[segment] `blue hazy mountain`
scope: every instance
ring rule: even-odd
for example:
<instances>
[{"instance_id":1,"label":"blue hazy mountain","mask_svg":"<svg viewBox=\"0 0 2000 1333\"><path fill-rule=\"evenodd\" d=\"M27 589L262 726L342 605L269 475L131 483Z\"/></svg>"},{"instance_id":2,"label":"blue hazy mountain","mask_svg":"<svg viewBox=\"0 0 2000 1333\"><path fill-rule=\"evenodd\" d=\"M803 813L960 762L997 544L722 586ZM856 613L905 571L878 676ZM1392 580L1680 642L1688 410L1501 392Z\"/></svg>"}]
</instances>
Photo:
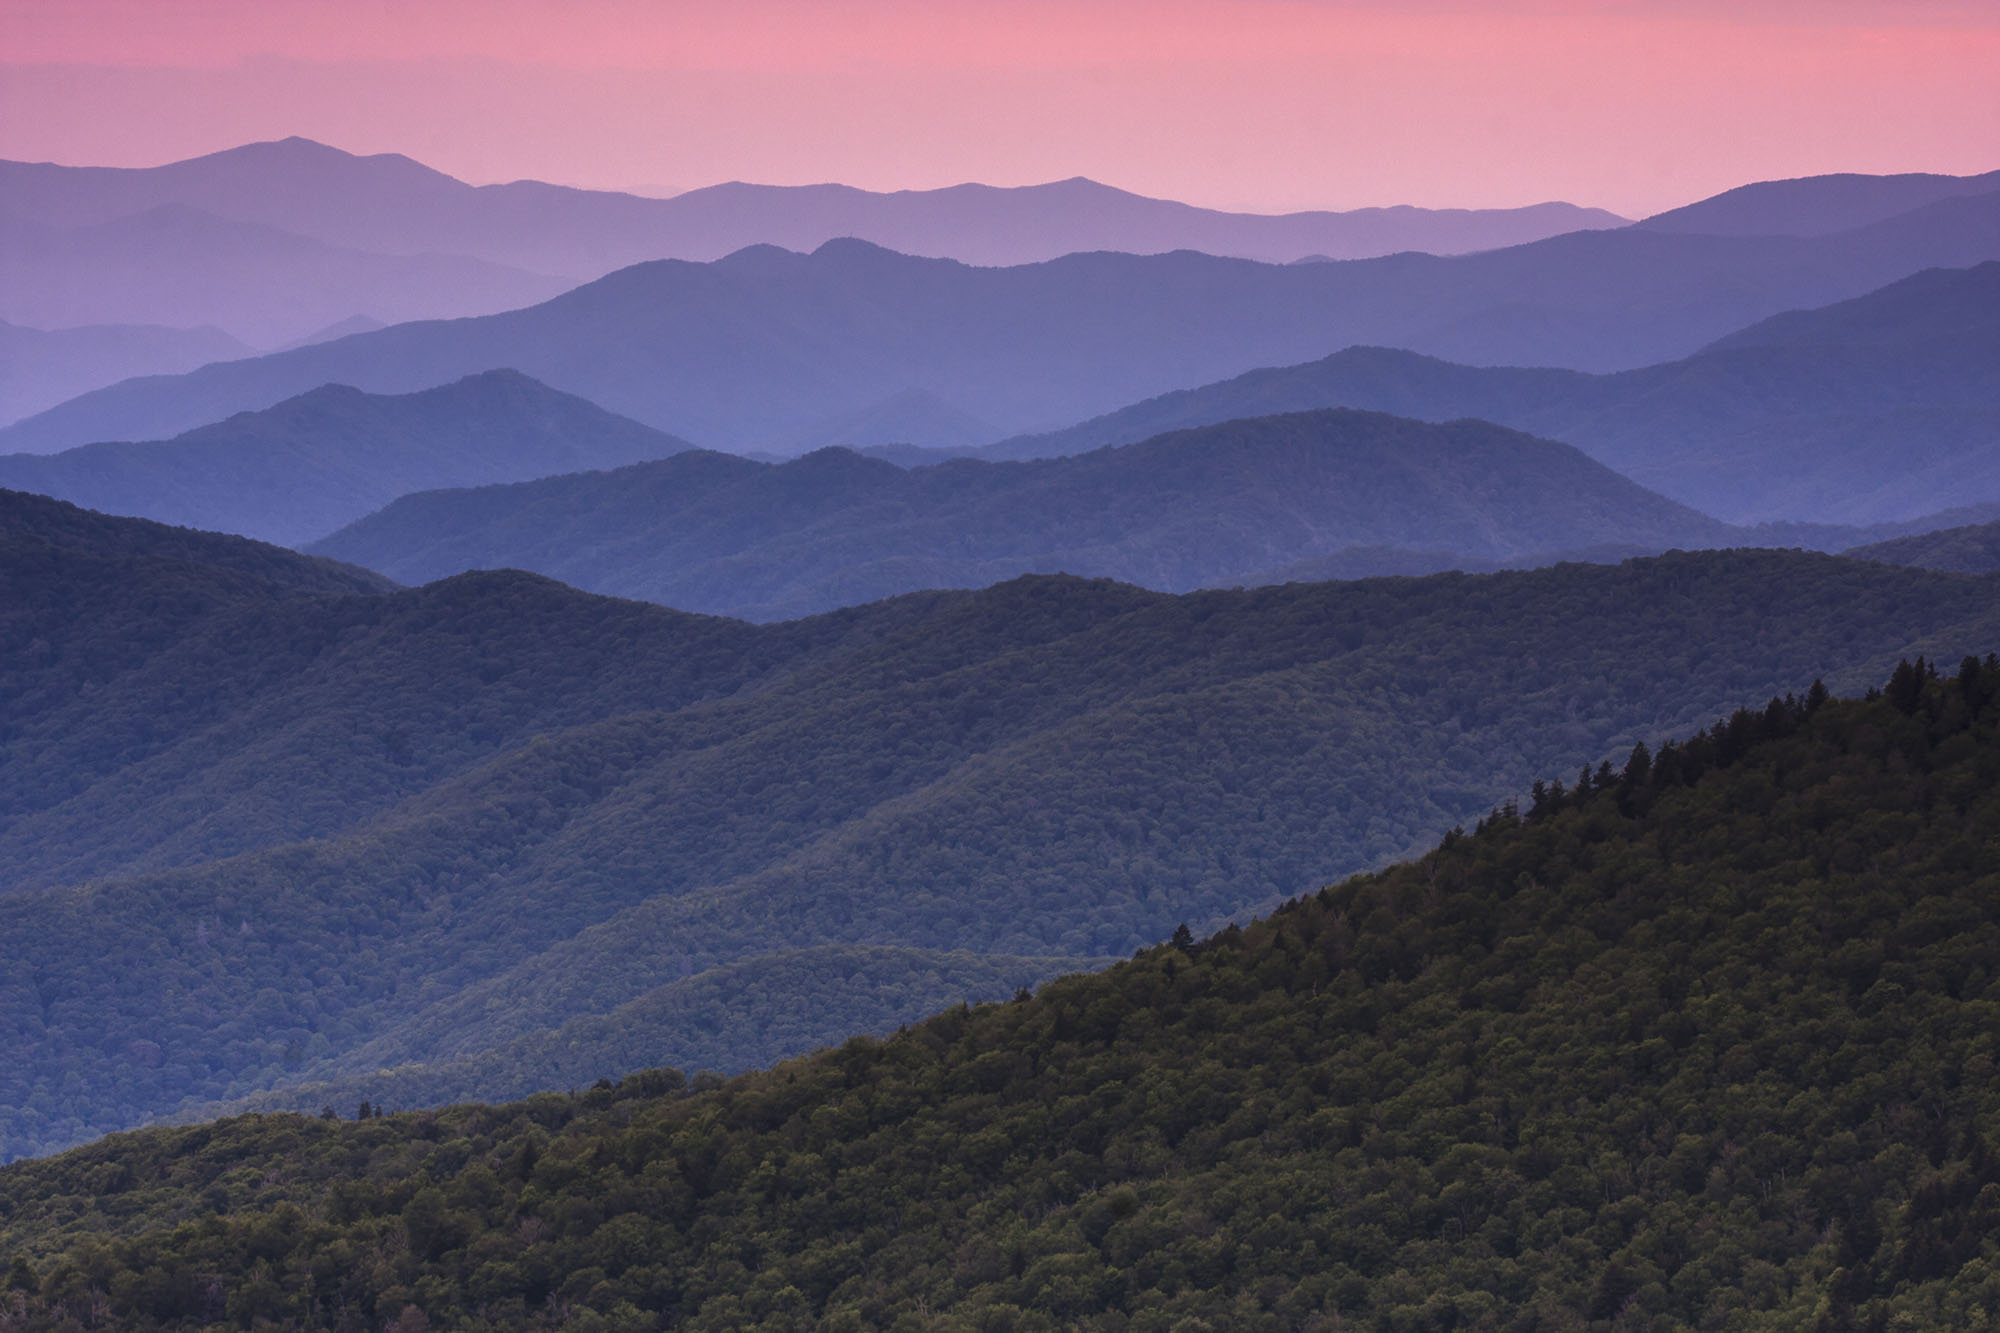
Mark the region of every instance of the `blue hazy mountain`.
<instances>
[{"instance_id":1,"label":"blue hazy mountain","mask_svg":"<svg viewBox=\"0 0 2000 1333\"><path fill-rule=\"evenodd\" d=\"M690 447L686 442L608 412L512 371L492 371L411 395L374 395L344 385L327 385L259 412L246 412L168 440L88 445L51 455L0 455L0 485L38 492L98 510L296 545L321 537L407 493L442 486L484 485L663 458Z\"/></svg>"},{"instance_id":2,"label":"blue hazy mountain","mask_svg":"<svg viewBox=\"0 0 2000 1333\"><path fill-rule=\"evenodd\" d=\"M170 204L269 227L344 248L398 255L451 254L583 280L638 262L666 258L711 260L756 243L809 251L834 238L855 237L908 253L955 258L982 265L1020 264L1093 249L1156 254L1184 248L1282 263L1310 255L1353 258L1409 251L1455 253L1496 248L1573 230L1621 226L1626 220L1603 210L1553 202L1511 209L1424 209L1405 206L1268 215L1223 212L1135 194L1081 178L1010 189L969 183L941 189L874 192L836 184L779 187L730 181L660 199L526 181L474 187L398 154L354 155L307 139L256 143L154 168L92 168L0 161L0 196L18 216L63 226L94 225Z\"/></svg>"},{"instance_id":3,"label":"blue hazy mountain","mask_svg":"<svg viewBox=\"0 0 2000 1333\"><path fill-rule=\"evenodd\" d=\"M1562 370L1474 367L1386 348L1353 348L1311 363L1256 371L1205 387L1166 394L1057 432L1005 441L978 452L992 458L1043 457L1143 439L1159 432L1250 415L1343 405L1436 420L1479 417L1569 442L1650 488L1731 521L1883 523L2000 496L2000 262L1923 272L1847 302L1773 316L1675 362L1603 376Z\"/></svg>"},{"instance_id":4,"label":"blue hazy mountain","mask_svg":"<svg viewBox=\"0 0 2000 1333\"><path fill-rule=\"evenodd\" d=\"M756 620L784 619L926 588L980 587L1027 573L1073 573L1177 592L1241 579L1258 571L1354 546L1456 551L1462 557L1502 559L1624 542L1651 550L1744 543L1745 534L1638 487L1572 448L1471 420L1436 426L1373 413L1335 410L1222 423L1070 458L1016 464L963 460L913 470L834 448L776 465L713 453L685 453L658 463L513 485L409 495L310 548L414 585L475 568L527 568L593 591Z\"/></svg>"},{"instance_id":5,"label":"blue hazy mountain","mask_svg":"<svg viewBox=\"0 0 2000 1333\"><path fill-rule=\"evenodd\" d=\"M0 425L37 413L92 389L137 376L181 373L205 364L254 354L254 349L218 329L120 324L79 326L45 329L0 322Z\"/></svg>"},{"instance_id":6,"label":"blue hazy mountain","mask_svg":"<svg viewBox=\"0 0 2000 1333\"><path fill-rule=\"evenodd\" d=\"M384 322L490 313L547 299L574 285L573 279L530 272L471 256L439 253L383 254L335 244L259 222L223 217L189 203L168 203L82 225L63 225L20 217L26 199L0 187L0 318L39 327L58 328L92 324L212 325L255 347L271 349L303 338L332 323L360 316Z\"/></svg>"},{"instance_id":7,"label":"blue hazy mountain","mask_svg":"<svg viewBox=\"0 0 2000 1333\"><path fill-rule=\"evenodd\" d=\"M1925 173L1874 175L1843 173L1747 184L1695 203L1650 216L1634 226L1647 230L1718 235L1824 235L1877 223L1941 202L2000 191L2000 171L1962 177Z\"/></svg>"},{"instance_id":8,"label":"blue hazy mountain","mask_svg":"<svg viewBox=\"0 0 2000 1333\"><path fill-rule=\"evenodd\" d=\"M827 423L914 391L1001 432L1051 428L1182 387L1369 342L1469 362L1613 371L1680 357L1772 314L1852 298L1928 267L1968 265L2000 256L2000 193L1948 200L1854 230L1818 237L1718 237L1629 229L1577 233L1454 259L1412 254L1338 263L1269 265L1184 252L1155 256L1080 254L1041 264L996 269L901 255L856 240L831 242L808 255L760 246L705 265L670 260L627 268L535 307L474 319L407 324L294 351L100 390L0 432L0 448L38 452L106 439L160 438L335 381L375 392L408 392L504 365L707 447L790 452Z\"/></svg>"}]
</instances>

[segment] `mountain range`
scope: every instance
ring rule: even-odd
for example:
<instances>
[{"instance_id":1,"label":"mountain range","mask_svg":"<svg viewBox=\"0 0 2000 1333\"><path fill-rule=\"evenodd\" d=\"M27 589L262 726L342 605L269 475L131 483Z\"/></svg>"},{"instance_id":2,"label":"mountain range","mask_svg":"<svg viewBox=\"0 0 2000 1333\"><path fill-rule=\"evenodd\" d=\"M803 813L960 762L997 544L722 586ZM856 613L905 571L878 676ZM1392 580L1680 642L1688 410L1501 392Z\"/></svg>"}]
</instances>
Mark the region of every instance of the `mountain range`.
<instances>
[{"instance_id":1,"label":"mountain range","mask_svg":"<svg viewBox=\"0 0 2000 1333\"><path fill-rule=\"evenodd\" d=\"M125 1135L0 1172L10 1303L28 1327L57 1326L80 1310L121 1326L560 1327L1371 1328L1510 1327L1966 1328L1985 1320L2000 1199L1989 965L2000 945L1993 880L2000 661L1989 654L1943 680L1923 658L1903 662L1869 701L1833 701L1819 685L1535 792L1398 866L1338 883L1205 940L1185 929L1102 975L1063 978L1004 1003L952 1007L881 1042L864 1038L728 1082L662 1069L512 1103L387 1116L369 1105Z\"/></svg>"},{"instance_id":2,"label":"mountain range","mask_svg":"<svg viewBox=\"0 0 2000 1333\"><path fill-rule=\"evenodd\" d=\"M1245 416L1347 405L1434 421L1474 416L1570 443L1643 485L1732 522L1872 523L1896 520L1975 501L2000 498L2000 265L1992 261L1965 269L1924 271L1847 302L1777 315L1731 334L1680 361L1613 374L1464 366L1389 348L1352 348L1308 364L1256 370L1227 381L1173 392L1059 431L1004 441L978 450L976 456L999 459L1057 456Z\"/></svg>"},{"instance_id":3,"label":"mountain range","mask_svg":"<svg viewBox=\"0 0 2000 1333\"><path fill-rule=\"evenodd\" d=\"M1716 552L1527 572L1165 595L1101 581L1028 577L979 592L927 592L765 627L588 595L526 573L471 574L409 591L328 561L7 493L0 802L0 915L15 965L0 996L0 1028L17 1057L0 1068L6 1154L45 1152L118 1127L250 1095L372 1079L472 1096L561 1064L559 1034L618 1062L720 1059L705 1018L811 969L798 951L830 947L928 951L868 962L802 1026L773 1008L742 1048L767 1056L834 1031L879 1031L951 978L1002 978L1133 951L1185 922L1213 923L1409 851L1550 771L1573 771L1812 673L1858 688L1916 649L1950 658L2000 637L1993 581L1794 552Z\"/></svg>"},{"instance_id":4,"label":"mountain range","mask_svg":"<svg viewBox=\"0 0 2000 1333\"><path fill-rule=\"evenodd\" d=\"M975 185L880 195L843 186L773 187L734 183L661 199L524 182L476 188L395 154L360 157L295 137L140 170L0 161L0 321L67 331L87 324L210 326L243 343L198 359L93 355L75 338L62 344L61 374L15 399L0 390L0 426L134 374L177 373L203 363L307 342L329 325L474 315L528 305L628 264L663 258L713 259L758 242L810 249L840 236L857 236L909 252L990 264L1029 262L1087 250L1162 252L1185 248L1285 262L1311 254L1344 258L1411 250L1445 253L1484 249L1625 220L1563 203L1504 210L1375 209L1280 216L1230 214L1145 198L1080 179L1014 190ZM34 384L44 368L39 362L12 378Z\"/></svg>"},{"instance_id":5,"label":"mountain range","mask_svg":"<svg viewBox=\"0 0 2000 1333\"><path fill-rule=\"evenodd\" d=\"M102 440L163 438L244 410L258 410L331 381L378 393L409 392L504 366L706 447L789 453L840 422L922 393L952 421L975 419L1002 433L1052 428L1185 386L1370 342L1478 363L1537 364L1607 372L1682 356L1772 314L1851 298L1926 268L2000 259L2000 192L1941 200L1881 222L1825 236L1705 236L1632 228L1571 234L1456 259L1414 254L1332 263L1270 265L1185 252L1154 256L1087 254L1002 269L900 255L856 240L831 241L808 256L761 245L706 264L662 260L621 270L535 307L477 318L405 324L302 349L109 387L0 430L0 449L40 453ZM935 443L921 439L839 439L846 444Z\"/></svg>"},{"instance_id":6,"label":"mountain range","mask_svg":"<svg viewBox=\"0 0 2000 1333\"><path fill-rule=\"evenodd\" d=\"M1371 208L1269 215L1224 212L1141 196L1081 178L1010 189L969 183L943 189L873 192L840 185L774 186L732 182L659 198L525 181L474 187L396 153L360 156L297 137L248 145L152 168L96 168L0 161L0 193L15 216L65 228L99 225L164 207L200 210L222 221L253 224L344 249L390 255L452 255L583 281L634 263L669 258L709 261L755 243L807 250L849 236L908 253L992 266L1031 263L1091 249L1153 254L1183 249L1283 263L1315 255L1346 259L1412 250L1452 253L1495 248L1572 230L1619 226L1627 220L1603 210L1556 203L1506 209Z\"/></svg>"},{"instance_id":7,"label":"mountain range","mask_svg":"<svg viewBox=\"0 0 2000 1333\"><path fill-rule=\"evenodd\" d=\"M990 1330L1870 1330L1986 1327L2000 1291L2000 174L1813 177L1751 184L1635 223L1583 208L1232 215L1073 181L899 192L728 184L659 199L522 182L473 187L415 162L284 139L145 170L1 165L0 608L0 1328Z\"/></svg>"},{"instance_id":8,"label":"mountain range","mask_svg":"<svg viewBox=\"0 0 2000 1333\"><path fill-rule=\"evenodd\" d=\"M1235 581L1275 566L1351 547L1389 547L1490 559L1530 557L1613 543L1656 549L1746 544L1749 536L1635 486L1569 447L1468 420L1438 427L1373 413L1327 410L1207 426L1069 458L1016 463L963 460L911 470L834 448L776 466L714 453L685 453L661 462L506 486L411 494L309 548L414 585L481 567L531 569L590 591L756 620L786 619L926 588L980 587L1026 573L1072 573L1176 592Z\"/></svg>"},{"instance_id":9,"label":"mountain range","mask_svg":"<svg viewBox=\"0 0 2000 1333\"><path fill-rule=\"evenodd\" d=\"M243 413L168 440L93 444L51 455L0 455L0 485L33 491L102 511L297 545L319 539L411 491L519 480L665 457L691 447L684 442L502 369L408 395L373 395L342 385L327 385L263 411Z\"/></svg>"},{"instance_id":10,"label":"mountain range","mask_svg":"<svg viewBox=\"0 0 2000 1333\"><path fill-rule=\"evenodd\" d=\"M409 582L501 565L534 569L589 589L759 620L802 614L924 587L977 586L1025 572L1076 571L1174 591L1213 584L1500 568L1559 557L1615 560L1672 546L1805 545L1833 549L1991 516L1963 502L2000 495L1993 442L2000 435L2000 263L1925 272L1848 303L1771 317L1682 362L1609 376L1468 367L1366 347L1151 399L1065 430L958 452L980 460L1045 459L1100 445L1111 451L1089 465L959 466L932 476L830 454L779 469L718 457L597 476L555 475L667 458L689 445L507 370L410 395L374 395L334 385L164 441L88 445L51 455L0 455L0 483L116 512L300 545L330 537L326 550ZM1384 421L1309 445L1223 424L1276 409L1325 411L1325 403L1369 404L1440 421L1477 415L1581 439L1600 458L1758 526L1747 531L1666 507L1556 447L1455 426L1447 437ZM913 392L850 426L917 421L976 435L935 398ZM930 465L949 455L907 446L872 450L904 465ZM482 494L412 494L547 477L547 483ZM1176 428L1196 432L1169 450L1128 445ZM401 503L334 538L329 535L402 496Z\"/></svg>"}]
</instances>

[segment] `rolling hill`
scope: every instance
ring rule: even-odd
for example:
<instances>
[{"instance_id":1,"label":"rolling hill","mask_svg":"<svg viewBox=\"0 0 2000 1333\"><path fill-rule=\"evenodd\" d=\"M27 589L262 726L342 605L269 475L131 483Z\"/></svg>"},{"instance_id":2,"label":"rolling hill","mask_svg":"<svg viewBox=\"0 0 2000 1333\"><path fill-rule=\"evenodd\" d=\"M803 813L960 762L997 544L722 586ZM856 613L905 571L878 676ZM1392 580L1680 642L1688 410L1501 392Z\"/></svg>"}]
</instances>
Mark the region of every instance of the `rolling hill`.
<instances>
[{"instance_id":1,"label":"rolling hill","mask_svg":"<svg viewBox=\"0 0 2000 1333\"><path fill-rule=\"evenodd\" d=\"M1503 559L1619 542L1653 548L1726 545L1743 534L1638 488L1567 447L1471 421L1435 427L1378 414L1326 411L1224 423L1081 456L1028 463L957 462L910 470L843 450L826 450L777 466L713 454L503 487L409 495L311 548L414 585L476 568L527 568L591 591L757 620L785 619L925 588L985 586L1024 573L1073 573L1177 592L1234 580L1254 571L1357 545L1456 551L1461 557Z\"/></svg>"},{"instance_id":2,"label":"rolling hill","mask_svg":"<svg viewBox=\"0 0 2000 1333\"><path fill-rule=\"evenodd\" d=\"M1714 237L1628 229L1577 233L1454 259L1412 254L1337 263L1270 265L1183 252L1153 256L1094 253L1002 269L904 256L856 240L831 241L807 256L762 245L705 265L671 260L632 266L535 307L472 319L407 324L284 353L105 388L0 431L0 448L39 453L102 440L162 438L335 381L379 393L411 391L506 366L707 447L784 452L911 393L925 394L933 419L984 421L1002 433L1045 429L1186 386L1369 342L1477 363L1538 364L1607 372L1676 358L1771 314L1855 297L1923 269L2000 259L2000 193L1946 201L1870 226L1822 237ZM852 445L941 442L852 438Z\"/></svg>"},{"instance_id":3,"label":"rolling hill","mask_svg":"<svg viewBox=\"0 0 2000 1333\"><path fill-rule=\"evenodd\" d=\"M261 411L244 413L168 440L87 445L52 455L0 455L0 485L39 492L98 510L303 546L411 491L518 480L663 458L692 446L509 370L474 375L442 387L405 395L376 395L330 384Z\"/></svg>"},{"instance_id":4,"label":"rolling hill","mask_svg":"<svg viewBox=\"0 0 2000 1333\"><path fill-rule=\"evenodd\" d=\"M561 1051L729 1068L707 1023L717 996L772 994L811 948L918 950L870 964L882 978L937 974L936 982L814 991L815 1019L742 1031L744 1063L833 1030L878 1031L975 965L936 959L963 950L999 972L1128 954L1183 922L1215 923L1411 850L1551 771L1571 771L1812 675L1857 688L1914 651L1949 659L2000 638L1993 581L1789 552L1707 552L1593 567L1170 595L1072 578L1025 578L976 593L928 592L766 627L587 595L526 573L473 574L406 591L296 554L20 498L29 525L80 533L6 565L0 753L0 917L13 963L0 988L0 1131L6 1156L36 1153L194 1107L304 1087L357 1087L390 1069L389 1086L464 1094L565 1065Z\"/></svg>"},{"instance_id":5,"label":"rolling hill","mask_svg":"<svg viewBox=\"0 0 2000 1333\"><path fill-rule=\"evenodd\" d=\"M1868 703L1789 697L1534 796L1403 864L1336 884L1204 941L1185 931L1101 975L1064 978L1008 1003L951 1008L884 1041L863 1039L720 1084L661 1069L584 1091L390 1117L264 1115L131 1135L0 1171L0 1235L19 1317L50 1327L79 1309L136 1329L280 1323L334 1327L1025 1328L1853 1327L1977 1328L1991 1306L2000 1195L1990 962L2000 947L2000 863L1988 831L2000 822L2000 661L1989 654L1945 681L1906 661Z\"/></svg>"},{"instance_id":6,"label":"rolling hill","mask_svg":"<svg viewBox=\"0 0 2000 1333\"><path fill-rule=\"evenodd\" d=\"M396 585L365 570L235 536L108 516L40 495L0 489L0 538L10 553L5 567L9 631L72 624L89 625L93 634L122 634L135 644L147 641L129 613L86 604L82 599L98 593L120 594L117 571L128 566L139 575L130 588L135 600L156 599L163 612L162 632L171 633L185 607L170 609L171 599L161 594L203 587L221 599L250 587L262 586L279 593L344 595L386 592ZM50 578L60 578L61 606L49 603ZM85 562L71 572L68 561Z\"/></svg>"},{"instance_id":7,"label":"rolling hill","mask_svg":"<svg viewBox=\"0 0 2000 1333\"><path fill-rule=\"evenodd\" d=\"M1732 522L1786 521L1861 524L1892 521L2000 495L2000 262L1965 269L1926 271L1849 302L1773 316L1676 362L1597 377L1573 371L1472 367L1382 348L1352 348L1312 363L1254 371L1221 383L1169 393L1060 431L1001 442L978 452L989 458L1048 457L1141 440L1163 431L1273 412L1349 406L1432 420L1478 417L1570 443L1641 484Z\"/></svg>"},{"instance_id":8,"label":"rolling hill","mask_svg":"<svg viewBox=\"0 0 2000 1333\"><path fill-rule=\"evenodd\" d=\"M1851 548L1846 552L1850 557L1936 570L1980 574L2000 570L2000 521L1940 529Z\"/></svg>"}]
</instances>

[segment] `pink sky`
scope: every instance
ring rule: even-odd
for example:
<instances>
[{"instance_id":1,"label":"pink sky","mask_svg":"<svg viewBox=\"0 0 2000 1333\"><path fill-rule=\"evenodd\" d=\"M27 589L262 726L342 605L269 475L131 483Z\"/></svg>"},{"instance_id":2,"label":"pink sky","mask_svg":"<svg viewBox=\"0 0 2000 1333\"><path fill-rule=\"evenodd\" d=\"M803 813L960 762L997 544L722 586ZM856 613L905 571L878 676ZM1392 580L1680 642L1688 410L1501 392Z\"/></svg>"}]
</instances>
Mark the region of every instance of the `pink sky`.
<instances>
[{"instance_id":1,"label":"pink sky","mask_svg":"<svg viewBox=\"0 0 2000 1333\"><path fill-rule=\"evenodd\" d=\"M1502 206L1562 198L1642 215L1754 179L1842 170L1974 172L2000 168L2000 3L1989 0L1446 0L1398 4L1374 0L749 0L700 4L645 0L0 0L0 157L139 166L296 133L358 152L401 151L467 180L543 179L600 187L688 187L731 178L788 184L838 180L874 189L923 188L970 180L1017 184L1084 175L1149 194L1257 211L1387 204Z\"/></svg>"}]
</instances>

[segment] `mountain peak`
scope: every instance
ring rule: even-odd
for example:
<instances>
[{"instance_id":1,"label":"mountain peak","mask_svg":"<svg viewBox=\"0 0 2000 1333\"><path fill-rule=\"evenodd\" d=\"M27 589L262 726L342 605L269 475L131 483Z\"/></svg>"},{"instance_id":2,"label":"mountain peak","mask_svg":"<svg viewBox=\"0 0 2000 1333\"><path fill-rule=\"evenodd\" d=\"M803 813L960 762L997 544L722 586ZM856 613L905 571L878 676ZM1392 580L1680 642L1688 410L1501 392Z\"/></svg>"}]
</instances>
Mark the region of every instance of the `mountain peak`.
<instances>
[{"instance_id":1,"label":"mountain peak","mask_svg":"<svg viewBox=\"0 0 2000 1333\"><path fill-rule=\"evenodd\" d=\"M1830 235L1884 221L1948 199L2000 191L2000 171L1964 177L1924 173L1885 175L1839 173L1745 184L1697 202L1645 218L1634 227L1649 231L1735 236L1779 235L1804 237Z\"/></svg>"},{"instance_id":2,"label":"mountain peak","mask_svg":"<svg viewBox=\"0 0 2000 1333\"><path fill-rule=\"evenodd\" d=\"M810 253L816 259L850 260L874 258L907 261L919 258L871 241L851 236L829 238ZM921 259L920 262L958 263L952 260Z\"/></svg>"},{"instance_id":3,"label":"mountain peak","mask_svg":"<svg viewBox=\"0 0 2000 1333\"><path fill-rule=\"evenodd\" d=\"M387 176L410 182L444 183L471 189L458 179L400 153L358 154L295 134L281 139L257 141L168 164L163 170L169 171L221 167L290 173L336 172L342 179L359 171L378 177Z\"/></svg>"}]
</instances>

